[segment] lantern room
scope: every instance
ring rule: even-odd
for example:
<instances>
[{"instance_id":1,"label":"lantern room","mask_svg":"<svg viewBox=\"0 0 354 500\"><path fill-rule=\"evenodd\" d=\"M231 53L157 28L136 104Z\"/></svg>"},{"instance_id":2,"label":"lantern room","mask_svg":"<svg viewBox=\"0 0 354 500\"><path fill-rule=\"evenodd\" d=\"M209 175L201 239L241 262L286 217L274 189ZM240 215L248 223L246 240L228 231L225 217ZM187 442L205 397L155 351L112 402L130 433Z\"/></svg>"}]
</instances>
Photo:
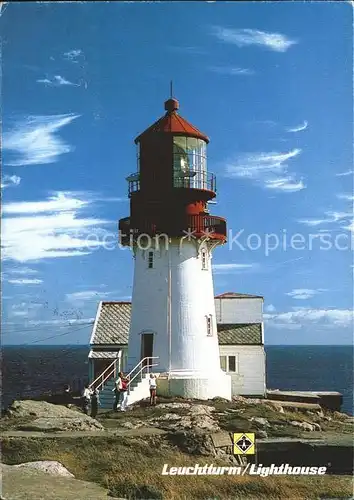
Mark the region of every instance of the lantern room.
<instances>
[{"instance_id":1,"label":"lantern room","mask_svg":"<svg viewBox=\"0 0 354 500\"><path fill-rule=\"evenodd\" d=\"M208 198L215 196L216 187L215 176L207 171L207 158L206 151L209 140L207 136L202 133L178 114L179 102L171 98L165 102L166 114L135 139L137 146L137 164L138 170L127 178L129 185L129 195L138 191L154 193L160 189L168 190L181 189L194 189L209 191Z\"/></svg>"},{"instance_id":2,"label":"lantern room","mask_svg":"<svg viewBox=\"0 0 354 500\"><path fill-rule=\"evenodd\" d=\"M179 104L176 99L170 98L165 103L165 114L135 139L137 150L137 171L127 177L130 202L130 216L120 220L119 227L121 234L129 232L136 237L143 233L151 235L165 233L172 237L182 237L186 231L196 231L198 238L206 231L213 234L210 239L226 240L226 222L223 218L209 215L208 202L216 197L216 176L207 170L207 146L209 138L178 114ZM123 239L121 243L125 244L127 240Z\"/></svg>"}]
</instances>

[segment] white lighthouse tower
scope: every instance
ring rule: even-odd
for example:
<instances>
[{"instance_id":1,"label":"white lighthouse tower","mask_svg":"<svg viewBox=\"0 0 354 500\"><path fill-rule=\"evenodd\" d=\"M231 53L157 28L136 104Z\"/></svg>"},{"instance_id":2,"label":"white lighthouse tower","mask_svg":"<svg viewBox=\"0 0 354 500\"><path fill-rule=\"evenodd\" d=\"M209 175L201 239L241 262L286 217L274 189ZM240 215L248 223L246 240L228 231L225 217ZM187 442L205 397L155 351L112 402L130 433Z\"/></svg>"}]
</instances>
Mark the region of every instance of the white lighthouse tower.
<instances>
[{"instance_id":1,"label":"white lighthouse tower","mask_svg":"<svg viewBox=\"0 0 354 500\"><path fill-rule=\"evenodd\" d=\"M214 175L207 172L207 161L206 150L209 139L196 128L178 114L179 102L172 98L165 102L166 114L135 139L138 149L138 172L128 177L130 202L130 217L120 220L119 225L121 244L132 246L135 260L131 318L128 348L128 361L130 370L143 359L153 357L157 365L153 370L162 374L158 379L158 393L190 398L209 399L218 396L231 399L231 378L222 371L220 367L211 260L213 249L226 241L226 222L223 218L209 215L207 202L216 197L216 180Z\"/></svg>"}]
</instances>

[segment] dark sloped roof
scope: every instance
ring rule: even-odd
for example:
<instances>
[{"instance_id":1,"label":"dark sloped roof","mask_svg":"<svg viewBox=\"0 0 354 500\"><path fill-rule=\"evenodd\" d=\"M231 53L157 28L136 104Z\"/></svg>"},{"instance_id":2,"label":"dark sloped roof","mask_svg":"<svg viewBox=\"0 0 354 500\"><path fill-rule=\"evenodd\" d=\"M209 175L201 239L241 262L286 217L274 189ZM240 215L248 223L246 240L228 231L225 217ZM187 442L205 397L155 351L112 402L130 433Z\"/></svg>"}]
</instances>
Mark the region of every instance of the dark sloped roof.
<instances>
[{"instance_id":1,"label":"dark sloped roof","mask_svg":"<svg viewBox=\"0 0 354 500\"><path fill-rule=\"evenodd\" d=\"M215 296L215 299L226 298L262 298L263 300L263 296L249 294L230 292L225 292L225 293Z\"/></svg>"},{"instance_id":2,"label":"dark sloped roof","mask_svg":"<svg viewBox=\"0 0 354 500\"><path fill-rule=\"evenodd\" d=\"M218 331L218 335L219 345L232 345L239 344L258 345L262 344L262 333L261 324L218 324L217 327Z\"/></svg>"},{"instance_id":3,"label":"dark sloped roof","mask_svg":"<svg viewBox=\"0 0 354 500\"><path fill-rule=\"evenodd\" d=\"M98 317L95 323L93 335L90 343L96 345L99 344L127 344L128 340L130 323L131 309L131 302L102 302L100 311L98 311Z\"/></svg>"},{"instance_id":4,"label":"dark sloped roof","mask_svg":"<svg viewBox=\"0 0 354 500\"><path fill-rule=\"evenodd\" d=\"M117 345L123 345L128 343L131 309L131 302L102 302L95 322L93 334L90 342L92 346ZM217 324L219 345L232 345L239 344L258 345L262 344L262 337L261 324Z\"/></svg>"}]
</instances>

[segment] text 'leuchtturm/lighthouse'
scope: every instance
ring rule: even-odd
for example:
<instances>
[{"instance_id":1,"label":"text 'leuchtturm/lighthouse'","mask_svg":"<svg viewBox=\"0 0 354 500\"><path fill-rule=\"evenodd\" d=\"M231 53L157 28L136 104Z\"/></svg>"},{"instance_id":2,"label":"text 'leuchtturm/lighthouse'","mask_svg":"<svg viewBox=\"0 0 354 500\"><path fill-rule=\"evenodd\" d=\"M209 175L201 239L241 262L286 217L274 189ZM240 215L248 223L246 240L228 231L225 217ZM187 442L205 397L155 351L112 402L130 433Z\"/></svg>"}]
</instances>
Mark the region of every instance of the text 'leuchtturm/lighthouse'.
<instances>
[{"instance_id":1,"label":"text 'leuchtturm/lighthouse'","mask_svg":"<svg viewBox=\"0 0 354 500\"><path fill-rule=\"evenodd\" d=\"M207 152L208 137L202 133L178 114L179 102L171 98L165 102L166 114L135 139L138 150L138 171L128 176L130 204L130 217L119 220L120 242L124 245L131 245L134 253L134 281L133 286L131 320L128 347L128 368L131 369L146 357L154 357L154 372L158 373L158 393L189 398L208 399L218 396L231 399L231 379L220 367L211 260L214 249L226 241L226 220L209 214L208 202L216 197L216 177L207 170Z\"/></svg>"}]
</instances>

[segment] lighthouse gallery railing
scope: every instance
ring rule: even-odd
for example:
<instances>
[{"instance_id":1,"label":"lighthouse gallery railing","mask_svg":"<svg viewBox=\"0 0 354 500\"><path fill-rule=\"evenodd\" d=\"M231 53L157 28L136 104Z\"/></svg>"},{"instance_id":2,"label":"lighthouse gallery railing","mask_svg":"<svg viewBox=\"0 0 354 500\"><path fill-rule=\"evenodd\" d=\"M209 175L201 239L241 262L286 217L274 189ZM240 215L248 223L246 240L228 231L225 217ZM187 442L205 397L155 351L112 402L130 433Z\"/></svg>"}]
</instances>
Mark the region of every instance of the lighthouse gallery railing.
<instances>
[{"instance_id":1,"label":"lighthouse gallery railing","mask_svg":"<svg viewBox=\"0 0 354 500\"><path fill-rule=\"evenodd\" d=\"M190 171L188 172L183 172L179 173L175 172L173 176L173 188L197 189L210 191L216 192L216 175L210 172L198 171ZM130 174L127 178L128 184L128 196L135 192L140 191L141 185L141 177L139 172Z\"/></svg>"},{"instance_id":2,"label":"lighthouse gallery railing","mask_svg":"<svg viewBox=\"0 0 354 500\"><path fill-rule=\"evenodd\" d=\"M152 236L159 234L163 234L179 236L183 236L187 232L193 234L197 237L209 234L226 238L227 232L226 220L221 217L204 214L195 214L191 215L186 215L183 219L178 221L162 220L162 217L154 217L153 223L149 217L143 215L132 224L130 217L121 219L119 224L120 238L122 243L129 243L130 236L134 238L141 234L148 234Z\"/></svg>"}]
</instances>

